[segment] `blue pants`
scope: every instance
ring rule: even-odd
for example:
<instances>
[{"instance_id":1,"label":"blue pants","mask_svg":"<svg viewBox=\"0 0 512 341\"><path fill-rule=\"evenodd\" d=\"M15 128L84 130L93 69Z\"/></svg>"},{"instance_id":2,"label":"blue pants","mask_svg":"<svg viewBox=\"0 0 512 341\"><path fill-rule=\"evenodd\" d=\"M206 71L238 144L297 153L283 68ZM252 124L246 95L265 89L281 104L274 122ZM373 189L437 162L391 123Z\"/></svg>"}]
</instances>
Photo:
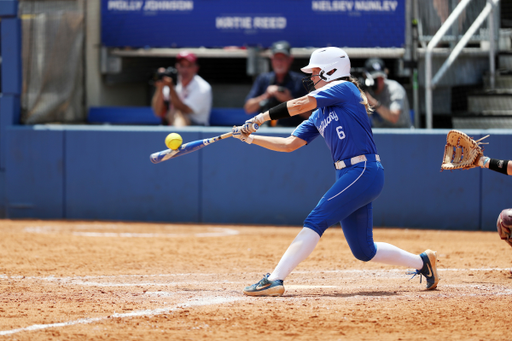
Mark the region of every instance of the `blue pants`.
<instances>
[{"instance_id":1,"label":"blue pants","mask_svg":"<svg viewBox=\"0 0 512 341\"><path fill-rule=\"evenodd\" d=\"M380 195L384 182L384 169L379 161L365 161L337 171L337 180L334 184L324 195L305 220L304 226L316 231L321 236L331 226L340 221L346 239L353 254L358 260L369 261L376 255L376 249L373 239L373 225L372 202Z\"/></svg>"}]
</instances>

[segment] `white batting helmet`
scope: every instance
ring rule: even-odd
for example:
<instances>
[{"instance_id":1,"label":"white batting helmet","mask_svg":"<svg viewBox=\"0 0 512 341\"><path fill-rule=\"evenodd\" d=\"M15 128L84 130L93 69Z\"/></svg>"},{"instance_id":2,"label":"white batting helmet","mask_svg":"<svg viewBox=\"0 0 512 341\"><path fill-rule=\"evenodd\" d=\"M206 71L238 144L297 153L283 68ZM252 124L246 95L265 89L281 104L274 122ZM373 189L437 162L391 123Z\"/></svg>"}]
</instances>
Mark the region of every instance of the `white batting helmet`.
<instances>
[{"instance_id":1,"label":"white batting helmet","mask_svg":"<svg viewBox=\"0 0 512 341\"><path fill-rule=\"evenodd\" d=\"M350 76L350 72L351 66L349 58L347 54L343 49L335 47L325 47L327 48L316 49L311 55L309 64L301 69L304 73L312 74L312 68L316 67L321 69L319 77L328 82L343 77Z\"/></svg>"}]
</instances>

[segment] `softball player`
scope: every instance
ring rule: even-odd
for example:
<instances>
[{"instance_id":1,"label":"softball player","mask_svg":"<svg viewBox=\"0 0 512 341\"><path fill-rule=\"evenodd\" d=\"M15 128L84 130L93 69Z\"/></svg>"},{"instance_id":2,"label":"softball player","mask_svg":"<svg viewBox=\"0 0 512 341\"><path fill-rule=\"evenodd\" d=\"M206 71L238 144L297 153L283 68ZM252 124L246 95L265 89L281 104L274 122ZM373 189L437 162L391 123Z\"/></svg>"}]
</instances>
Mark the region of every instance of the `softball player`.
<instances>
[{"instance_id":1,"label":"softball player","mask_svg":"<svg viewBox=\"0 0 512 341\"><path fill-rule=\"evenodd\" d=\"M508 208L501 211L498 217L497 223L497 227L498 233L501 239L506 241L512 247L512 208ZM512 175L512 161L508 160L504 160L491 158L486 156L481 156L478 162L478 166L482 168L487 168L494 171L507 175ZM512 267L510 271L512 272Z\"/></svg>"},{"instance_id":2,"label":"softball player","mask_svg":"<svg viewBox=\"0 0 512 341\"><path fill-rule=\"evenodd\" d=\"M315 109L310 118L302 123L287 138L253 135L245 126L233 128L233 136L249 144L255 144L274 151L291 152L311 142L321 134L331 152L336 170L337 179L333 186L329 189L304 221L304 227L291 244L272 273L266 275L259 282L244 289L244 294L252 296L281 296L285 290L283 282L298 264L310 255L325 230L340 221L347 241L354 256L359 260L404 266L417 269L412 274L425 276L427 280L427 289L435 289L438 283L436 252L428 250L419 255L412 254L387 243L373 241L373 226L372 203L381 192L384 181L384 171L375 145L368 115L372 110L365 95L359 87L356 80L350 77L350 60L344 50L333 46L316 50L311 55L309 64L300 70L310 75L304 83L311 92L307 95L278 105L246 122L262 124L266 121L293 116Z\"/></svg>"}]
</instances>

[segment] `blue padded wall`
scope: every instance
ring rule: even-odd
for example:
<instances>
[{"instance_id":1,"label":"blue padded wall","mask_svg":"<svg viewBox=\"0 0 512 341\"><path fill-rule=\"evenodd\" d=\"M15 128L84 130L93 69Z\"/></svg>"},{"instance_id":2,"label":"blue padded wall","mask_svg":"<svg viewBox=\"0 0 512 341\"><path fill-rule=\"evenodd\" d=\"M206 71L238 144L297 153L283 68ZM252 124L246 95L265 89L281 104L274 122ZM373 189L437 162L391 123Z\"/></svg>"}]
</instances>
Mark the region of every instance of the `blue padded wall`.
<instances>
[{"instance_id":1,"label":"blue padded wall","mask_svg":"<svg viewBox=\"0 0 512 341\"><path fill-rule=\"evenodd\" d=\"M0 170L5 168L5 159L7 140L7 129L18 122L19 118L20 104L20 96L16 95L0 94Z\"/></svg>"},{"instance_id":2,"label":"blue padded wall","mask_svg":"<svg viewBox=\"0 0 512 341\"><path fill-rule=\"evenodd\" d=\"M273 152L232 139L221 140L199 151L154 165L148 160L151 153L165 149L164 140L169 132L180 132L185 142L219 135L228 129L217 127L198 127L178 128L168 127L35 125L8 127L5 139L5 172L3 182L5 190L4 211L7 218L52 218L171 222L293 225L300 226L307 215L336 178L328 149L321 138L292 153ZM385 185L382 194L374 203L374 226L461 230L495 230L496 217L502 209L511 207L512 178L492 171L478 168L466 171L440 171L447 130L376 130L374 134L386 173ZM491 157L508 159L512 136L511 132L499 130L491 133L485 152ZM260 134L288 136L292 129L280 128L262 128ZM486 131L467 131L470 136L481 137Z\"/></svg>"},{"instance_id":3,"label":"blue padded wall","mask_svg":"<svg viewBox=\"0 0 512 341\"><path fill-rule=\"evenodd\" d=\"M18 12L18 0L1 0L0 3L0 17L16 17Z\"/></svg>"},{"instance_id":4,"label":"blue padded wall","mask_svg":"<svg viewBox=\"0 0 512 341\"><path fill-rule=\"evenodd\" d=\"M16 17L18 13L18 0L2 0L0 3L0 53L2 60L0 64L0 126L0 218L5 218L7 215L7 207L6 178L5 169L7 134L7 127L13 124L13 120L19 121L19 95L21 92L22 77L21 68L21 21Z\"/></svg>"},{"instance_id":5,"label":"blue padded wall","mask_svg":"<svg viewBox=\"0 0 512 341\"><path fill-rule=\"evenodd\" d=\"M126 124L141 125L157 125L161 124L161 119L155 116L151 107L91 107L88 113L87 122L93 124L121 124L128 125Z\"/></svg>"},{"instance_id":6,"label":"blue padded wall","mask_svg":"<svg viewBox=\"0 0 512 341\"><path fill-rule=\"evenodd\" d=\"M6 183L5 174L5 170L0 170L0 219L2 219L7 217L6 210L6 187L5 189Z\"/></svg>"},{"instance_id":7,"label":"blue padded wall","mask_svg":"<svg viewBox=\"0 0 512 341\"><path fill-rule=\"evenodd\" d=\"M200 188L200 152L180 157L172 161L155 165L150 162L149 157L151 153L166 149L164 140L172 127L149 128L109 127L89 127L81 126L66 131L66 145L65 149L66 165L66 185L65 189L66 205L65 211L67 219L84 219L195 222L200 222L199 200ZM198 140L200 133L195 131L180 131L184 141Z\"/></svg>"},{"instance_id":8,"label":"blue padded wall","mask_svg":"<svg viewBox=\"0 0 512 341\"><path fill-rule=\"evenodd\" d=\"M202 208L204 221L219 223L301 225L308 214L335 180L335 171L330 159L330 154L324 140L320 138L292 153L282 153L267 150L255 145L249 145L233 139L218 142L203 151ZM293 129L279 128L262 128L259 133L280 136L289 136Z\"/></svg>"},{"instance_id":9,"label":"blue padded wall","mask_svg":"<svg viewBox=\"0 0 512 341\"><path fill-rule=\"evenodd\" d=\"M21 19L17 18L4 18L0 21L1 29L1 40L0 38L2 56L1 71L2 93L20 95L22 86L21 44Z\"/></svg>"},{"instance_id":10,"label":"blue padded wall","mask_svg":"<svg viewBox=\"0 0 512 341\"><path fill-rule=\"evenodd\" d=\"M430 132L423 130L400 130L376 129L374 135L378 149L385 171L385 183L383 191L378 199L374 203L374 226L382 226L466 230L478 230L480 223L480 203L478 199L480 194L480 169L474 169L470 171L446 171L440 172L446 137L448 130L437 130Z\"/></svg>"},{"instance_id":11,"label":"blue padded wall","mask_svg":"<svg viewBox=\"0 0 512 341\"><path fill-rule=\"evenodd\" d=\"M14 126L7 129L6 164L6 211L8 218L28 218L59 219L63 218L63 184L64 178L63 131L50 130L43 127L32 127Z\"/></svg>"}]
</instances>

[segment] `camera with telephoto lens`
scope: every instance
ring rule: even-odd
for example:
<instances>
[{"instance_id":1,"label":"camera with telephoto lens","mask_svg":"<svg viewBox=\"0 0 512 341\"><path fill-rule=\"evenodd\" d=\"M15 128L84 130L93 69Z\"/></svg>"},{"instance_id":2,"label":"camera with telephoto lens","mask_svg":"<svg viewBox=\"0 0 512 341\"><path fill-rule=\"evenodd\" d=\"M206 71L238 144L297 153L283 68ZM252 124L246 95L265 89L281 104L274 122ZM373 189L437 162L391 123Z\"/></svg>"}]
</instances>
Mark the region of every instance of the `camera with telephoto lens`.
<instances>
[{"instance_id":1,"label":"camera with telephoto lens","mask_svg":"<svg viewBox=\"0 0 512 341\"><path fill-rule=\"evenodd\" d=\"M157 71L157 72L154 76L154 81L159 81L163 79L163 77L170 77L172 80L174 85L176 85L177 84L178 72L176 68L172 67L168 67L164 69L166 70L161 71Z\"/></svg>"},{"instance_id":2,"label":"camera with telephoto lens","mask_svg":"<svg viewBox=\"0 0 512 341\"><path fill-rule=\"evenodd\" d=\"M282 102L278 101L275 97L271 97L268 99L266 99L259 102L260 108L260 112L264 112L277 105L281 103ZM282 86L278 86L277 91L281 93L283 93L286 91L286 87Z\"/></svg>"},{"instance_id":3,"label":"camera with telephoto lens","mask_svg":"<svg viewBox=\"0 0 512 341\"><path fill-rule=\"evenodd\" d=\"M377 87L377 83L376 83L374 78L369 74L365 68L353 68L352 67L351 72L352 77L356 78L358 82L361 89L361 90L366 91L374 91Z\"/></svg>"}]
</instances>

